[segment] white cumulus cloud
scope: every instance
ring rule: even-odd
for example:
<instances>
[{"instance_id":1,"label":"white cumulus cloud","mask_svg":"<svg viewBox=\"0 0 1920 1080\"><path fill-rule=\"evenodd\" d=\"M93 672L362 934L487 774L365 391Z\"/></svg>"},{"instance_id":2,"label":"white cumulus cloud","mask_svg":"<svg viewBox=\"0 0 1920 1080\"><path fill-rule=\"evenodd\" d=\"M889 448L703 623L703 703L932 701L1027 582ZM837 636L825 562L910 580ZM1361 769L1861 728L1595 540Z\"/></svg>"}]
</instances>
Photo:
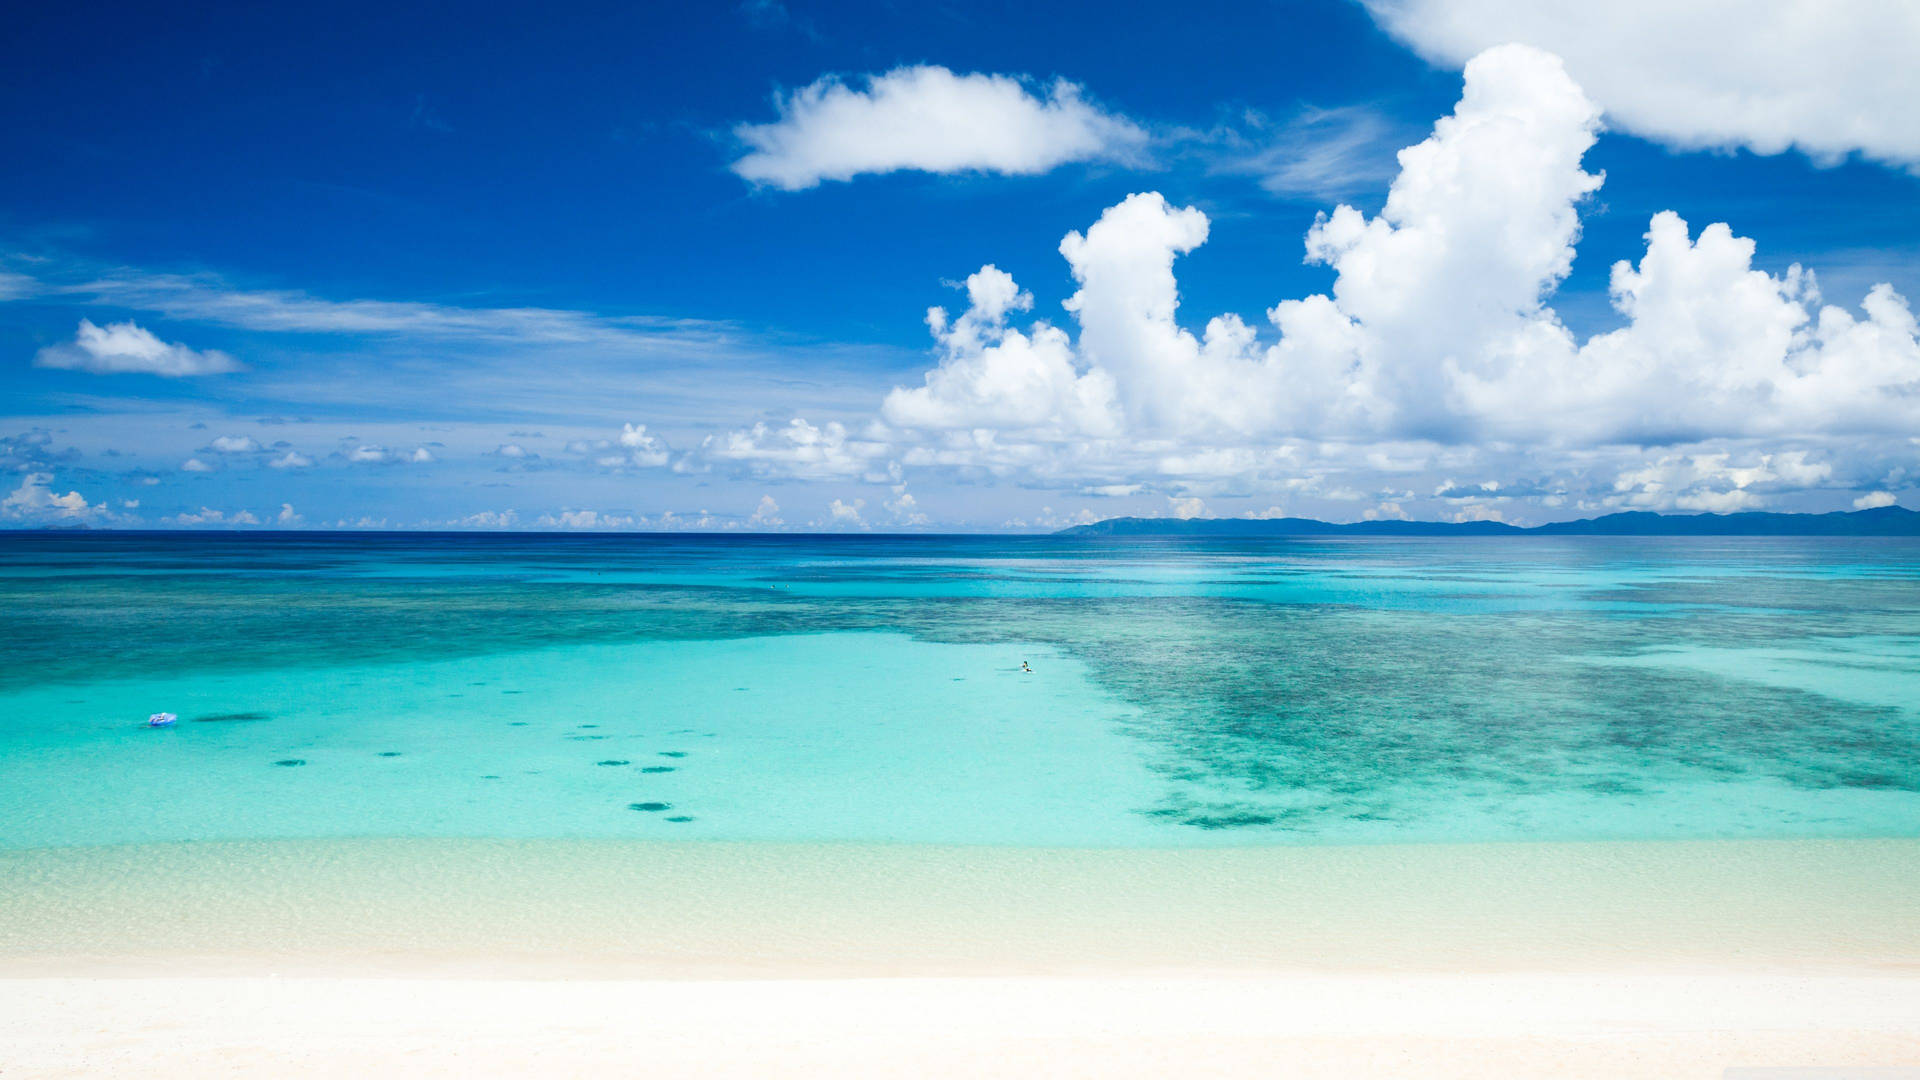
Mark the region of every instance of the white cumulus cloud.
<instances>
[{"instance_id":1,"label":"white cumulus cloud","mask_svg":"<svg viewBox=\"0 0 1920 1080\"><path fill-rule=\"evenodd\" d=\"M880 463L891 449L884 441L855 437L838 421L816 426L800 417L778 427L760 423L749 429L705 438L694 456L698 462L735 468L752 475L771 475L804 479L872 478L885 475L885 466Z\"/></svg>"},{"instance_id":2,"label":"white cumulus cloud","mask_svg":"<svg viewBox=\"0 0 1920 1080\"><path fill-rule=\"evenodd\" d=\"M775 527L783 524L778 503L769 495L763 495L748 520L749 525L759 527Z\"/></svg>"},{"instance_id":3,"label":"white cumulus cloud","mask_svg":"<svg viewBox=\"0 0 1920 1080\"><path fill-rule=\"evenodd\" d=\"M1207 513L1205 501L1198 497L1169 497L1169 508L1171 516L1184 520L1201 517Z\"/></svg>"},{"instance_id":4,"label":"white cumulus cloud","mask_svg":"<svg viewBox=\"0 0 1920 1080\"><path fill-rule=\"evenodd\" d=\"M828 525L836 527L863 527L865 523L861 513L865 505L865 500L856 498L850 501L834 498L828 505Z\"/></svg>"},{"instance_id":5,"label":"white cumulus cloud","mask_svg":"<svg viewBox=\"0 0 1920 1080\"><path fill-rule=\"evenodd\" d=\"M618 441L620 446L627 451L627 461L637 467L657 467L667 465L669 458L669 448L661 438L648 432L645 424L625 423Z\"/></svg>"},{"instance_id":6,"label":"white cumulus cloud","mask_svg":"<svg viewBox=\"0 0 1920 1080\"><path fill-rule=\"evenodd\" d=\"M628 468L654 468L667 466L672 461L672 450L663 437L649 431L646 424L624 423L621 432L613 438L577 439L565 444L564 451L587 458L599 467L618 470Z\"/></svg>"},{"instance_id":7,"label":"white cumulus cloud","mask_svg":"<svg viewBox=\"0 0 1920 1080\"><path fill-rule=\"evenodd\" d=\"M1431 61L1456 66L1492 46L1516 41L1556 52L1605 109L1613 126L1680 147L1743 147L1766 155L1796 148L1823 162L1857 152L1879 161L1920 170L1920 113L1908 106L1920 96L1920 5L1891 0L1607 0L1364 0L1382 26Z\"/></svg>"},{"instance_id":8,"label":"white cumulus cloud","mask_svg":"<svg viewBox=\"0 0 1920 1080\"><path fill-rule=\"evenodd\" d=\"M449 523L459 527L485 529L504 529L512 527L519 520L516 511L510 509L502 511L480 511Z\"/></svg>"},{"instance_id":9,"label":"white cumulus cloud","mask_svg":"<svg viewBox=\"0 0 1920 1080\"><path fill-rule=\"evenodd\" d=\"M1135 158L1147 142L1146 132L1130 121L1087 102L1077 84L1059 79L1039 94L1021 78L992 74L957 74L940 65L904 67L866 78L858 88L830 75L777 99L778 121L739 125L733 133L749 151L733 163L732 170L747 181L787 190L809 189L823 180L847 180L859 174L911 170L941 173L972 171L1035 175L1071 161Z\"/></svg>"},{"instance_id":10,"label":"white cumulus cloud","mask_svg":"<svg viewBox=\"0 0 1920 1080\"><path fill-rule=\"evenodd\" d=\"M895 485L892 498L884 500L882 505L892 517L895 524L912 527L923 527L930 523L930 517L922 511L915 496L905 489L905 485Z\"/></svg>"},{"instance_id":11,"label":"white cumulus cloud","mask_svg":"<svg viewBox=\"0 0 1920 1080\"><path fill-rule=\"evenodd\" d=\"M1059 246L1078 289L1064 304L1078 335L1041 317L1016 326L1032 297L992 264L968 278L965 313L929 312L938 361L918 386L894 388L866 436L866 459L1075 483L1090 491L1133 492L1144 482L1185 498L1255 482L1330 501L1365 497L1332 476L1429 473L1498 458L1546 463L1561 479L1489 495L1476 506L1524 497L1581 510L1620 504L1717 510L1764 503L1777 490L1860 486L1859 475L1886 475L1900 437L1920 427L1920 342L1912 309L1890 285L1875 286L1855 310L1824 302L1809 270L1770 274L1753 266L1756 244L1718 223L1695 231L1670 211L1653 217L1639 261L1619 260L1611 273L1618 327L1580 341L1549 304L1580 243L1580 210L1604 179L1582 165L1599 129L1600 110L1552 55L1524 45L1492 48L1466 64L1462 99L1425 140L1398 154L1400 170L1377 216L1343 205L1321 216L1306 236L1306 257L1335 271L1331 293L1278 301L1261 330L1230 313L1211 317L1197 335L1183 324L1175 263L1209 238L1208 217L1150 191L1129 196ZM767 469L795 464L768 452L771 430L734 435Z\"/></svg>"},{"instance_id":12,"label":"white cumulus cloud","mask_svg":"<svg viewBox=\"0 0 1920 1080\"><path fill-rule=\"evenodd\" d=\"M99 326L83 317L73 342L43 348L35 355L36 366L104 374L141 373L172 377L207 375L241 370L241 365L228 354L215 350L196 350L179 343L168 343L131 321Z\"/></svg>"},{"instance_id":13,"label":"white cumulus cloud","mask_svg":"<svg viewBox=\"0 0 1920 1080\"><path fill-rule=\"evenodd\" d=\"M197 512L184 512L163 518L163 523L183 527L226 526L259 526L260 520L252 512L244 510L232 514L218 509L203 507Z\"/></svg>"},{"instance_id":14,"label":"white cumulus cloud","mask_svg":"<svg viewBox=\"0 0 1920 1080\"><path fill-rule=\"evenodd\" d=\"M1774 454L1760 454L1742 462L1727 453L1664 456L1639 468L1622 471L1614 481L1616 496L1608 501L1610 505L1642 509L1673 509L1722 513L1760 508L1768 503L1768 493L1808 487L1828 479L1832 466L1809 461L1804 450Z\"/></svg>"},{"instance_id":15,"label":"white cumulus cloud","mask_svg":"<svg viewBox=\"0 0 1920 1080\"><path fill-rule=\"evenodd\" d=\"M622 530L634 528L638 522L631 515L609 514L590 509L582 510L563 510L557 513L544 514L534 523L541 528L575 530Z\"/></svg>"},{"instance_id":16,"label":"white cumulus cloud","mask_svg":"<svg viewBox=\"0 0 1920 1080\"><path fill-rule=\"evenodd\" d=\"M882 404L882 416L900 427L927 429L1009 428L1032 431L1052 430L1063 436L1118 433L1114 383L1107 375L1083 376L1067 333L1041 320L1027 334L1006 325L1007 314L1032 308L1032 294L1020 290L1011 276L989 264L965 280L970 305L958 319L950 320L944 308L930 308L926 321L942 351L942 363L927 374L924 387L895 389Z\"/></svg>"},{"instance_id":17,"label":"white cumulus cloud","mask_svg":"<svg viewBox=\"0 0 1920 1080\"><path fill-rule=\"evenodd\" d=\"M104 505L90 502L75 489L61 495L50 488L53 478L51 473L32 472L23 475L18 486L0 502L0 517L27 522L77 522L107 517L110 513Z\"/></svg>"}]
</instances>

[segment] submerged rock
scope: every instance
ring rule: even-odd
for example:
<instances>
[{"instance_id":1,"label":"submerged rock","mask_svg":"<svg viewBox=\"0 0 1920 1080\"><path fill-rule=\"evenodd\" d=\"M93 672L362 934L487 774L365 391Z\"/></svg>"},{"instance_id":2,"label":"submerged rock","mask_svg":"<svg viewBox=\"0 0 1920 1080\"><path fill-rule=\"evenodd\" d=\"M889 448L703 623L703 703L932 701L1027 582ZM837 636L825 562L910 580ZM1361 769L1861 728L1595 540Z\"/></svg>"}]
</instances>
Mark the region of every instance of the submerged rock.
<instances>
[{"instance_id":1,"label":"submerged rock","mask_svg":"<svg viewBox=\"0 0 1920 1080\"><path fill-rule=\"evenodd\" d=\"M1278 820L1274 815L1251 812L1241 812L1212 815L1197 815L1185 818L1183 824L1207 830L1215 830L1267 826L1272 825Z\"/></svg>"},{"instance_id":2,"label":"submerged rock","mask_svg":"<svg viewBox=\"0 0 1920 1080\"><path fill-rule=\"evenodd\" d=\"M291 758L287 759L276 760L273 764L281 767L294 767L303 766L307 763L305 759Z\"/></svg>"},{"instance_id":3,"label":"submerged rock","mask_svg":"<svg viewBox=\"0 0 1920 1080\"><path fill-rule=\"evenodd\" d=\"M638 802L627 804L630 810L646 812L658 812L667 810L671 808L670 804L662 802Z\"/></svg>"}]
</instances>

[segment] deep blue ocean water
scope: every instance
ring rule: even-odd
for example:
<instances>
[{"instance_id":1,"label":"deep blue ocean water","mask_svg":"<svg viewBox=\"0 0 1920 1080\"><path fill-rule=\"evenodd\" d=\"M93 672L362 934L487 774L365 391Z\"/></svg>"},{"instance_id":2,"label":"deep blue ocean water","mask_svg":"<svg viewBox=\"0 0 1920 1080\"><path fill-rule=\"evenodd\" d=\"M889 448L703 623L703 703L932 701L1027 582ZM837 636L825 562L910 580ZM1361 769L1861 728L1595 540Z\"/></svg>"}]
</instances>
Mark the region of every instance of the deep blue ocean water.
<instances>
[{"instance_id":1,"label":"deep blue ocean water","mask_svg":"<svg viewBox=\"0 0 1920 1080\"><path fill-rule=\"evenodd\" d=\"M1920 541L1786 538L1084 539L1045 537L0 533L0 847L324 836L604 837L938 842L1085 846L1920 835ZM158 710L180 715L171 730L142 726Z\"/></svg>"}]
</instances>

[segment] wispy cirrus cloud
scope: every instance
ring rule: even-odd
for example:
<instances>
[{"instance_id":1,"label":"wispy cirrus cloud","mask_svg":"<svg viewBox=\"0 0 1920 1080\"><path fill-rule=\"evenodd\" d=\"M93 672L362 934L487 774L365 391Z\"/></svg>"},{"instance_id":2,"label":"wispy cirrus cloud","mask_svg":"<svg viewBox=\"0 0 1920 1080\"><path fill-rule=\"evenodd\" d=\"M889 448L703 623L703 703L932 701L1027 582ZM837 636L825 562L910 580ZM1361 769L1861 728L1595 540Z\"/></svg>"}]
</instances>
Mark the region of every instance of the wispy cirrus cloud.
<instances>
[{"instance_id":1,"label":"wispy cirrus cloud","mask_svg":"<svg viewBox=\"0 0 1920 1080\"><path fill-rule=\"evenodd\" d=\"M525 306L485 306L384 299L333 299L302 290L246 287L214 273L177 273L122 266L105 267L75 257L0 258L0 265L14 266L35 306L129 311L241 334L250 368L244 382L224 382L218 393L255 413L352 409L359 415L614 420L644 398L654 424L706 424L737 409L741 400L784 400L837 409L855 403L863 377L909 365L912 351L895 347L831 342L716 320ZM180 373L240 368L224 351L173 346L130 322L95 329L141 339L124 347L113 340L98 348L114 357L140 347ZM97 411L151 411L151 401L60 391L63 405ZM45 352L41 366L105 364L69 343Z\"/></svg>"},{"instance_id":2,"label":"wispy cirrus cloud","mask_svg":"<svg viewBox=\"0 0 1920 1080\"><path fill-rule=\"evenodd\" d=\"M477 307L420 302L367 299L332 300L297 290L250 289L234 285L217 275L161 273L124 269L68 280L39 280L40 293L77 301L149 311L175 320L204 322L252 331L310 334L389 335L474 341L479 343L658 347L669 344L682 351L718 350L741 332L736 325L713 321L652 316L608 316L574 310L533 307Z\"/></svg>"},{"instance_id":3,"label":"wispy cirrus cloud","mask_svg":"<svg viewBox=\"0 0 1920 1080\"><path fill-rule=\"evenodd\" d=\"M1250 177L1266 192L1278 197L1333 201L1385 188L1396 174L1393 151L1406 143L1407 132L1376 108L1360 104L1330 108L1307 106L1287 117L1277 119L1257 111L1247 111L1239 124L1219 128L1198 140L1212 172Z\"/></svg>"}]
</instances>

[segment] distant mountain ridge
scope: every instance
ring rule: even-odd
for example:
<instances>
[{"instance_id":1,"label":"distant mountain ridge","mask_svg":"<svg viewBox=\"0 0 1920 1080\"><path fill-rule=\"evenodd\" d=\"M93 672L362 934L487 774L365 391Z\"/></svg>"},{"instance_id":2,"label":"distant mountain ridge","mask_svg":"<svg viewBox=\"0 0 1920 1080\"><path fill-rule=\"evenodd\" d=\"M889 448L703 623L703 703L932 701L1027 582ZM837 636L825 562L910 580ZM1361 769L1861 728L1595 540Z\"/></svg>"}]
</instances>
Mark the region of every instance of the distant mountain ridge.
<instances>
[{"instance_id":1,"label":"distant mountain ridge","mask_svg":"<svg viewBox=\"0 0 1920 1080\"><path fill-rule=\"evenodd\" d=\"M1558 536L1920 536L1920 512L1890 506L1855 511L1814 514L1747 512L1728 514L1662 514L1638 511L1523 528L1498 522L1443 522L1388 520L1334 523L1302 518L1247 519L1243 518L1197 518L1187 519L1122 517L1060 530L1056 535L1093 536L1469 536L1543 535Z\"/></svg>"}]
</instances>

